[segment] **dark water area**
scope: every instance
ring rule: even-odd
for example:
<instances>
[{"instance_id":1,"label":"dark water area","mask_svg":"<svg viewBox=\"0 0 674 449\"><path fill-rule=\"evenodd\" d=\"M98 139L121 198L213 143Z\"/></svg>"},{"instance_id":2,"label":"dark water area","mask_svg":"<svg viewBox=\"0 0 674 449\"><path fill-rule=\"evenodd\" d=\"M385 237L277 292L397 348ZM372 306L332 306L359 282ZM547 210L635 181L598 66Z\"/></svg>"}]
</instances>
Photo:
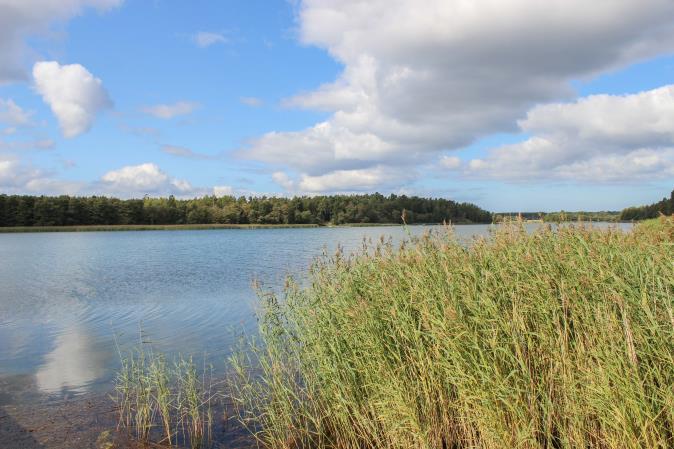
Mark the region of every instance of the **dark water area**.
<instances>
[{"instance_id":1,"label":"dark water area","mask_svg":"<svg viewBox=\"0 0 674 449\"><path fill-rule=\"evenodd\" d=\"M3 408L21 406L24 412L59 406L68 401L110 391L115 370L120 366L118 348L125 350L138 344L141 335L157 351L205 358L218 369L223 368L225 359L242 334L253 335L257 327L255 315L257 300L252 284L256 280L267 288L280 289L287 274L302 275L318 255L334 253L339 244L348 253L362 249L364 239L377 242L382 235L398 243L410 235L420 235L427 231L444 232L443 227L431 226L385 226L288 229L228 229L224 230L0 234L0 416ZM461 225L454 231L462 240L489 233L490 225ZM540 224L526 224L530 231ZM627 230L630 225L618 225Z\"/></svg>"}]
</instances>

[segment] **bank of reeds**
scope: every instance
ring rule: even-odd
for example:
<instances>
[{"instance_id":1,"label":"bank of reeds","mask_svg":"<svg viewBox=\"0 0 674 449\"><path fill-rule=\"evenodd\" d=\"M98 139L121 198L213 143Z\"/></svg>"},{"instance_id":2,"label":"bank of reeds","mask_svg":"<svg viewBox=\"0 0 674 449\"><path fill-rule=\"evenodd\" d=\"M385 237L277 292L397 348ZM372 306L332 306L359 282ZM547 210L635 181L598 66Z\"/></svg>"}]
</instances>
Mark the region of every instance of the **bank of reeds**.
<instances>
[{"instance_id":1,"label":"bank of reeds","mask_svg":"<svg viewBox=\"0 0 674 449\"><path fill-rule=\"evenodd\" d=\"M237 376L232 389L242 421L251 428L263 447L295 449L605 448L674 448L674 221L664 218L655 226L627 233L615 229L601 231L584 224L544 229L529 235L518 223L500 227L491 238L477 240L466 248L450 234L424 238L399 249L386 245L352 258L339 255L315 264L307 285L289 282L285 297L264 296L259 347L233 358Z\"/></svg>"},{"instance_id":2,"label":"bank of reeds","mask_svg":"<svg viewBox=\"0 0 674 449\"><path fill-rule=\"evenodd\" d=\"M213 407L218 399L214 386L212 369L205 366L198 368L191 358L179 358L171 363L167 362L164 355L155 353L148 347L142 344L128 355L122 358L122 366L115 379L115 394L113 398L117 403L119 418L119 428L127 431L140 443L156 443L163 447L173 446L200 449L208 447L212 439Z\"/></svg>"}]
</instances>

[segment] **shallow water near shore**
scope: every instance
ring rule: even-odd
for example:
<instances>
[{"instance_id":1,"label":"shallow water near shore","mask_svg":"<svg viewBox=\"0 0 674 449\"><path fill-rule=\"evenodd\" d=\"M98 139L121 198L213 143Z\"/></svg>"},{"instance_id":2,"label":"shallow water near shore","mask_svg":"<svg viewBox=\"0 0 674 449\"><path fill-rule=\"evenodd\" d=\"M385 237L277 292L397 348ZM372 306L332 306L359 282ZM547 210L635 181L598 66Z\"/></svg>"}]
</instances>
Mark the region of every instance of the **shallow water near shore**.
<instances>
[{"instance_id":1,"label":"shallow water near shore","mask_svg":"<svg viewBox=\"0 0 674 449\"><path fill-rule=\"evenodd\" d=\"M428 231L445 232L441 226L380 226L376 227L336 227L332 228L177 231L0 234L0 408L20 404L29 408L109 391L115 371L119 366L119 349L131 348L140 341L150 342L155 350L173 354L191 354L221 369L229 352L241 335L255 333L256 296L251 284L257 279L266 288L281 289L286 274L304 274L313 259L325 251L331 255L340 244L347 253L361 250L364 238L375 242L382 236L391 237L395 245L410 235L420 235ZM460 239L489 234L490 225L461 225L454 228ZM542 224L528 222L527 229L533 230ZM608 223L595 223L599 227L607 227ZM632 225L618 224L623 230Z\"/></svg>"}]
</instances>

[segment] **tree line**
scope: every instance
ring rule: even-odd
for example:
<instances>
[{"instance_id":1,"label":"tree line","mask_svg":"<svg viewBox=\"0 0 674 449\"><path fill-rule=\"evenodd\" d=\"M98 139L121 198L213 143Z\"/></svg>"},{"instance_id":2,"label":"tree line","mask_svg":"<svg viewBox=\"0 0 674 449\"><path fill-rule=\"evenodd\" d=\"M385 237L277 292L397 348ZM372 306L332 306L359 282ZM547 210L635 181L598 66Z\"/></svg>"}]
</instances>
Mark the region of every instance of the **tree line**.
<instances>
[{"instance_id":1,"label":"tree line","mask_svg":"<svg viewBox=\"0 0 674 449\"><path fill-rule=\"evenodd\" d=\"M621 212L620 219L625 221L649 219L658 217L660 214L669 215L674 214L674 189L671 193L669 198L664 198L660 201L649 205L637 207L630 207L625 209Z\"/></svg>"},{"instance_id":2,"label":"tree line","mask_svg":"<svg viewBox=\"0 0 674 449\"><path fill-rule=\"evenodd\" d=\"M83 197L62 195L56 196L0 195L0 226L135 225L208 224L327 224L368 223L401 223L404 210L406 223L440 223L444 221L459 222L491 223L492 214L471 203L459 203L448 199L398 195L386 196L376 193L359 195L304 196L291 198L279 197L259 197L207 196L191 199L164 198L122 199L100 196Z\"/></svg>"}]
</instances>

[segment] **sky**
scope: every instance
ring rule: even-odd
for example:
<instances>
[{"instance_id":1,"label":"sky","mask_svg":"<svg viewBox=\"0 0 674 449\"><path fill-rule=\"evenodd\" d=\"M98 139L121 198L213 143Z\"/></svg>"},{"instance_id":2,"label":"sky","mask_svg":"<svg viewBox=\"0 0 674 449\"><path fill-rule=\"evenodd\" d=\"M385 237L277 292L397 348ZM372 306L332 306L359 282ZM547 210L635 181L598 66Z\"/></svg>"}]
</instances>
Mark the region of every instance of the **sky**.
<instances>
[{"instance_id":1,"label":"sky","mask_svg":"<svg viewBox=\"0 0 674 449\"><path fill-rule=\"evenodd\" d=\"M397 0L0 0L0 193L95 195L123 197L229 195L302 195L379 192L447 198L475 203L492 211L614 210L657 201L674 189L674 1L665 0Z\"/></svg>"}]
</instances>

